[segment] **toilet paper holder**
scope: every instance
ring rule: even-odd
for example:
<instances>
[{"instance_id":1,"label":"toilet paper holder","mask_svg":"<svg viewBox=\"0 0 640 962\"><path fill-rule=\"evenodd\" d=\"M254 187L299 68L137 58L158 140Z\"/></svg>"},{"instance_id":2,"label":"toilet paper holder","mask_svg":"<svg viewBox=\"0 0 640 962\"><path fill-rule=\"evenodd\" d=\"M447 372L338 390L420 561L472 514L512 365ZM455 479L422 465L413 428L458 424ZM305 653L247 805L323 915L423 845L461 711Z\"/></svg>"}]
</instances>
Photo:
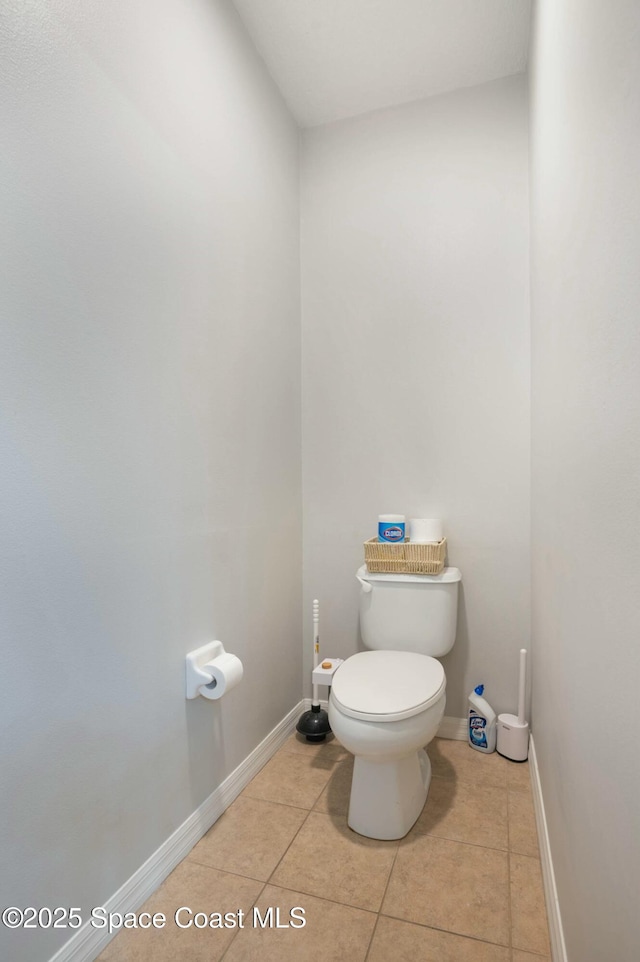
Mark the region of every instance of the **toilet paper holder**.
<instances>
[{"instance_id":1,"label":"toilet paper holder","mask_svg":"<svg viewBox=\"0 0 640 962\"><path fill-rule=\"evenodd\" d=\"M208 698L218 698L218 694L213 694L215 683L213 676L206 666L215 659L222 655L226 654L224 646L220 641L214 640L186 654L185 677L187 699L196 699L200 694Z\"/></svg>"}]
</instances>

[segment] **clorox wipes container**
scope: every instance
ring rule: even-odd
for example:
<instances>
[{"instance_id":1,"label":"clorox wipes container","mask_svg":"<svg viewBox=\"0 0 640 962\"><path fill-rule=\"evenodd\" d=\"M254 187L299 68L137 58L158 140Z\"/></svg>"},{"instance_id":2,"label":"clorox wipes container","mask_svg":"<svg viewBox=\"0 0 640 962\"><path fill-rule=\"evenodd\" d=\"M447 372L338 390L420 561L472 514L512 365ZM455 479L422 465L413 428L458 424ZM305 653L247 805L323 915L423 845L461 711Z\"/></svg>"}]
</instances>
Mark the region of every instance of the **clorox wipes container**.
<instances>
[{"instance_id":1,"label":"clorox wipes container","mask_svg":"<svg viewBox=\"0 0 640 962\"><path fill-rule=\"evenodd\" d=\"M469 697L468 726L468 740L471 747L481 752L492 753L496 747L496 714L486 700L482 697L484 692L484 684L476 687Z\"/></svg>"},{"instance_id":2,"label":"clorox wipes container","mask_svg":"<svg viewBox=\"0 0 640 962\"><path fill-rule=\"evenodd\" d=\"M405 516L396 514L387 514L378 516L378 541L394 543L403 542L405 538Z\"/></svg>"}]
</instances>

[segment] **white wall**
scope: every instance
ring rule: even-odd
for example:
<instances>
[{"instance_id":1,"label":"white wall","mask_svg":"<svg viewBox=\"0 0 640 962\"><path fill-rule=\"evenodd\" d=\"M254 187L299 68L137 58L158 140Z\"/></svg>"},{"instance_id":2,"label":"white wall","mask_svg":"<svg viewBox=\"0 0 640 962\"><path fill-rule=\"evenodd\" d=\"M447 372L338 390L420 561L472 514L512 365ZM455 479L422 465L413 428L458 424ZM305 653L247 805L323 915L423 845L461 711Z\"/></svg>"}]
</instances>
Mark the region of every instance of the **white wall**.
<instances>
[{"instance_id":1,"label":"white wall","mask_svg":"<svg viewBox=\"0 0 640 962\"><path fill-rule=\"evenodd\" d=\"M449 562L462 568L463 583L457 644L445 661L448 682L447 715L463 716L470 688L484 680L488 698L498 710L513 710L517 683L517 650L529 641L529 365L527 97L525 77L517 77L304 132L302 158L303 431L304 557L306 652L310 660L308 624L312 597L320 598L322 653L346 657L358 648L358 587L354 574L362 559L362 542L376 533L379 512L400 512L410 516L444 518L449 544Z\"/></svg>"},{"instance_id":2,"label":"white wall","mask_svg":"<svg viewBox=\"0 0 640 962\"><path fill-rule=\"evenodd\" d=\"M3 227L0 373L2 472L0 559L3 649L0 747L3 905L102 905L300 699L300 522L298 133L228 3L223 0L67 0L55 4L9 0L2 10L0 177ZM219 703L184 701L184 654L214 636L244 659L243 685ZM59 930L12 937L3 929L3 959L47 959L69 934Z\"/></svg>"},{"instance_id":3,"label":"white wall","mask_svg":"<svg viewBox=\"0 0 640 962\"><path fill-rule=\"evenodd\" d=\"M638 763L637 708L640 672L640 327L637 316L640 299L640 195L637 188L640 165L640 5L634 0L604 4L591 0L542 0L537 5L532 52L532 117L533 577L534 729L569 962L636 962L640 948L640 767Z\"/></svg>"}]
</instances>

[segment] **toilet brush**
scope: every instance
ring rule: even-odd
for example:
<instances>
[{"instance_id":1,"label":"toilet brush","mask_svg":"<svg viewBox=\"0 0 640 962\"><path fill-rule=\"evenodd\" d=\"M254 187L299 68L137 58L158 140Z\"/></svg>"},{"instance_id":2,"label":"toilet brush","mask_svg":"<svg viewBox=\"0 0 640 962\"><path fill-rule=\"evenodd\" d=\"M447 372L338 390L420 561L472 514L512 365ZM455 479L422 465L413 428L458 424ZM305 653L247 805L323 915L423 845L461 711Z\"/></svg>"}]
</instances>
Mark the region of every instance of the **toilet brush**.
<instances>
[{"instance_id":1,"label":"toilet brush","mask_svg":"<svg viewBox=\"0 0 640 962\"><path fill-rule=\"evenodd\" d=\"M518 701L518 715L506 713L498 715L497 724L497 752L510 760L519 762L527 760L529 743L529 724L525 719L525 701L527 649L520 649L520 658L519 688Z\"/></svg>"},{"instance_id":2,"label":"toilet brush","mask_svg":"<svg viewBox=\"0 0 640 962\"><path fill-rule=\"evenodd\" d=\"M331 732L327 712L321 708L318 693L318 685L313 682L311 709L302 714L296 726L298 732L306 737L308 741L314 742L324 740L327 734ZM313 668L317 668L319 660L319 602L316 598L313 602L313 631L314 657Z\"/></svg>"}]
</instances>

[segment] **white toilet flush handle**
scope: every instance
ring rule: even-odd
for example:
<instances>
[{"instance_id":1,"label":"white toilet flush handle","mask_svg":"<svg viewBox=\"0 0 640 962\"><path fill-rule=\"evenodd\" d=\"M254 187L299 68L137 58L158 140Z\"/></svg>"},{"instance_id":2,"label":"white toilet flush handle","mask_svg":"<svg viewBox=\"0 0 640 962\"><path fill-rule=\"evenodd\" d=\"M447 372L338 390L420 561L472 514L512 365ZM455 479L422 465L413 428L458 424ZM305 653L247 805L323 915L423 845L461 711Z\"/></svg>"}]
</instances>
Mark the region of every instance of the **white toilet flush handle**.
<instances>
[{"instance_id":1,"label":"white toilet flush handle","mask_svg":"<svg viewBox=\"0 0 640 962\"><path fill-rule=\"evenodd\" d=\"M372 586L370 582L366 581L357 574L356 575L357 580L359 581L363 591L366 593L372 592Z\"/></svg>"}]
</instances>

